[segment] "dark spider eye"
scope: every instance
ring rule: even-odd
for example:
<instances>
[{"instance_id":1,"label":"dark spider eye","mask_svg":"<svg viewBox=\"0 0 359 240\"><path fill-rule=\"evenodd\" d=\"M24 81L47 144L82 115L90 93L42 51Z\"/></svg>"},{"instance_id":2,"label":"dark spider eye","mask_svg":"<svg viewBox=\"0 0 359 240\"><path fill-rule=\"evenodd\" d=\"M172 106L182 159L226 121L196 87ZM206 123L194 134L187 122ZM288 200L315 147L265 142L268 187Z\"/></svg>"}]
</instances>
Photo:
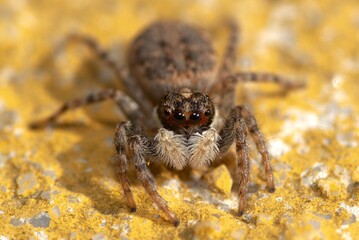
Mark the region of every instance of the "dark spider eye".
<instances>
[{"instance_id":1,"label":"dark spider eye","mask_svg":"<svg viewBox=\"0 0 359 240\"><path fill-rule=\"evenodd\" d=\"M204 114L206 117L210 116L210 111L208 110L206 110Z\"/></svg>"},{"instance_id":2,"label":"dark spider eye","mask_svg":"<svg viewBox=\"0 0 359 240\"><path fill-rule=\"evenodd\" d=\"M180 121L185 120L185 115L181 112L175 112L174 117L176 120Z\"/></svg>"},{"instance_id":3,"label":"dark spider eye","mask_svg":"<svg viewBox=\"0 0 359 240\"><path fill-rule=\"evenodd\" d=\"M190 120L195 121L196 121L200 120L201 116L199 113L194 112L194 113L191 114L190 119Z\"/></svg>"}]
</instances>

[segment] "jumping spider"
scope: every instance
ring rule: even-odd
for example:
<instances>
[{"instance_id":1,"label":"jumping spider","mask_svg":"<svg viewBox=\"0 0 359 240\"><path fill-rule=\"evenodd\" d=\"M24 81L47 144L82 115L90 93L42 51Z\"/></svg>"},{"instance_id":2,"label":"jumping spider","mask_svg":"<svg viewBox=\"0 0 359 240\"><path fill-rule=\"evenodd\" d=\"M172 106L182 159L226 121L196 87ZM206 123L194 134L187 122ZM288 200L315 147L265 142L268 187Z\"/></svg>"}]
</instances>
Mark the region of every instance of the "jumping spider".
<instances>
[{"instance_id":1,"label":"jumping spider","mask_svg":"<svg viewBox=\"0 0 359 240\"><path fill-rule=\"evenodd\" d=\"M116 153L116 169L130 212L136 211L136 205L131 191L127 172L128 164L134 164L139 179L145 189L156 204L165 214L168 220L175 226L179 226L179 220L158 192L152 175L147 166L147 161L161 163L178 170L188 166L197 168L210 165L223 154L235 143L238 163L239 197L238 215L242 215L246 207L246 195L249 183L249 158L247 144L247 131L251 135L262 158L269 192L273 192L275 188L269 155L264 138L251 112L245 106L234 106L235 87L237 83L252 82L274 82L290 90L303 85L285 80L274 74L246 72L233 73L233 66L236 60L236 50L238 39L238 26L233 22L229 22L230 35L227 47L221 65L217 64L215 53L209 38L204 32L185 23L174 21L160 21L152 24L141 32L130 45L127 59L129 71L109 58L108 54L91 38L75 34L71 38L85 44L114 71L123 84L124 91L112 89L104 90L85 97L66 102L60 109L44 120L31 124L33 128L44 127L54 122L66 111L110 99L114 101L129 120L121 122L116 127L114 142ZM155 129L158 131L151 137L146 136Z\"/></svg>"}]
</instances>

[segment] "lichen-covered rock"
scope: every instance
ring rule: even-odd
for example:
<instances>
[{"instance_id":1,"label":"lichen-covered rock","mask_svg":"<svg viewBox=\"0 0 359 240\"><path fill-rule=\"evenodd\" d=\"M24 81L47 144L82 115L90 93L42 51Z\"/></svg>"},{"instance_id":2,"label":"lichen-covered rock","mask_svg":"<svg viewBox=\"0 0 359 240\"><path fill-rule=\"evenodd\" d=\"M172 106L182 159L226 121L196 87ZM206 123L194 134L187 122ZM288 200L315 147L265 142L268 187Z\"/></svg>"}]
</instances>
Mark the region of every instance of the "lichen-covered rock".
<instances>
[{"instance_id":1,"label":"lichen-covered rock","mask_svg":"<svg viewBox=\"0 0 359 240\"><path fill-rule=\"evenodd\" d=\"M333 172L336 178L347 187L352 183L352 178L349 170L344 167L340 165L336 165Z\"/></svg>"},{"instance_id":2,"label":"lichen-covered rock","mask_svg":"<svg viewBox=\"0 0 359 240\"><path fill-rule=\"evenodd\" d=\"M221 228L218 222L210 221L202 221L204 222L199 222L194 225L193 228L193 239L196 240L203 240L218 239L220 236Z\"/></svg>"},{"instance_id":3,"label":"lichen-covered rock","mask_svg":"<svg viewBox=\"0 0 359 240\"><path fill-rule=\"evenodd\" d=\"M7 129L11 127L15 124L18 119L19 115L14 111L7 109L3 106L1 102L0 103L0 129Z\"/></svg>"},{"instance_id":4,"label":"lichen-covered rock","mask_svg":"<svg viewBox=\"0 0 359 240\"><path fill-rule=\"evenodd\" d=\"M0 153L0 168L4 167L6 163L7 159L8 160L7 156L3 155L5 154Z\"/></svg>"},{"instance_id":5,"label":"lichen-covered rock","mask_svg":"<svg viewBox=\"0 0 359 240\"><path fill-rule=\"evenodd\" d=\"M48 240L49 238L47 234L43 231L34 231L34 235L36 236L38 240Z\"/></svg>"},{"instance_id":6,"label":"lichen-covered rock","mask_svg":"<svg viewBox=\"0 0 359 240\"><path fill-rule=\"evenodd\" d=\"M29 223L34 227L38 227L45 228L49 227L51 219L51 218L47 212L42 212L29 219Z\"/></svg>"},{"instance_id":7,"label":"lichen-covered rock","mask_svg":"<svg viewBox=\"0 0 359 240\"><path fill-rule=\"evenodd\" d=\"M229 196L231 192L232 184L233 186L233 181L229 171L228 171L227 167L223 164L205 174L204 177L205 181L213 188L223 193L227 196Z\"/></svg>"},{"instance_id":8,"label":"lichen-covered rock","mask_svg":"<svg viewBox=\"0 0 359 240\"><path fill-rule=\"evenodd\" d=\"M256 223L257 225L261 224L265 225L269 223L272 219L272 217L270 215L266 214L258 214L256 219Z\"/></svg>"},{"instance_id":9,"label":"lichen-covered rock","mask_svg":"<svg viewBox=\"0 0 359 240\"><path fill-rule=\"evenodd\" d=\"M324 178L326 179L322 179L318 180L318 187L323 197L328 198L326 199L336 200L345 199L347 196L347 192L344 184L337 180L332 178Z\"/></svg>"},{"instance_id":10,"label":"lichen-covered rock","mask_svg":"<svg viewBox=\"0 0 359 240\"><path fill-rule=\"evenodd\" d=\"M235 230L233 233L232 231L231 238L233 238L235 240L240 240L245 239L245 230L243 229L239 229Z\"/></svg>"},{"instance_id":11,"label":"lichen-covered rock","mask_svg":"<svg viewBox=\"0 0 359 240\"><path fill-rule=\"evenodd\" d=\"M274 164L273 165L273 169L275 182L275 186L278 190L278 188L282 188L284 185L292 168L291 166L285 163L281 162L278 163ZM262 179L265 180L265 178Z\"/></svg>"},{"instance_id":12,"label":"lichen-covered rock","mask_svg":"<svg viewBox=\"0 0 359 240\"><path fill-rule=\"evenodd\" d=\"M15 217L11 219L10 224L16 227L17 227L26 223L26 219L24 218L15 218Z\"/></svg>"},{"instance_id":13,"label":"lichen-covered rock","mask_svg":"<svg viewBox=\"0 0 359 240\"><path fill-rule=\"evenodd\" d=\"M318 221L311 221L309 224L307 221L307 224L303 226L299 227L295 226L292 228L290 228L291 232L288 231L286 237L292 239L298 240L303 239L324 239L324 235L322 231L319 231L320 222Z\"/></svg>"},{"instance_id":14,"label":"lichen-covered rock","mask_svg":"<svg viewBox=\"0 0 359 240\"><path fill-rule=\"evenodd\" d=\"M352 172L352 181L356 183L359 183L359 166L355 167L357 168Z\"/></svg>"},{"instance_id":15,"label":"lichen-covered rock","mask_svg":"<svg viewBox=\"0 0 359 240\"><path fill-rule=\"evenodd\" d=\"M103 233L99 233L97 234L92 236L91 239L94 240L107 240L108 239Z\"/></svg>"},{"instance_id":16,"label":"lichen-covered rock","mask_svg":"<svg viewBox=\"0 0 359 240\"><path fill-rule=\"evenodd\" d=\"M51 210L52 210L52 214L53 213L55 217L59 218L61 215L60 210L58 206L54 206Z\"/></svg>"},{"instance_id":17,"label":"lichen-covered rock","mask_svg":"<svg viewBox=\"0 0 359 240\"><path fill-rule=\"evenodd\" d=\"M26 195L26 196L31 194L35 191L38 184L37 178L35 174L33 173L26 173L21 175L16 178L16 182L18 187L17 190L17 194L20 195Z\"/></svg>"},{"instance_id":18,"label":"lichen-covered rock","mask_svg":"<svg viewBox=\"0 0 359 240\"><path fill-rule=\"evenodd\" d=\"M351 198L354 200L358 201L359 199L359 184L357 187L357 185L353 187L350 193Z\"/></svg>"},{"instance_id":19,"label":"lichen-covered rock","mask_svg":"<svg viewBox=\"0 0 359 240\"><path fill-rule=\"evenodd\" d=\"M328 175L328 170L326 165L322 163L317 163L312 167L305 170L301 175L301 184L306 187L314 187L317 183L319 179L322 179L327 177Z\"/></svg>"}]
</instances>

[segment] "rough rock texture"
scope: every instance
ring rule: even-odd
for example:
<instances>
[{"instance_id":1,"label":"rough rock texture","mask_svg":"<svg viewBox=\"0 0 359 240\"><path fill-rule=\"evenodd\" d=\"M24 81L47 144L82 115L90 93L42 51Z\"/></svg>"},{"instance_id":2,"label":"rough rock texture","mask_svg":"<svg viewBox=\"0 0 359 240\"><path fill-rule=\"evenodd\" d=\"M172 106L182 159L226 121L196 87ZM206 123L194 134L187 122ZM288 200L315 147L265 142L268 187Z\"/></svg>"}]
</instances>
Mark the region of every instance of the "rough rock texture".
<instances>
[{"instance_id":1,"label":"rough rock texture","mask_svg":"<svg viewBox=\"0 0 359 240\"><path fill-rule=\"evenodd\" d=\"M204 179L213 189L223 193L227 196L230 196L233 182L231 175L227 168L224 164L223 164L218 167L212 170L204 175Z\"/></svg>"},{"instance_id":2,"label":"rough rock texture","mask_svg":"<svg viewBox=\"0 0 359 240\"><path fill-rule=\"evenodd\" d=\"M337 199L337 200L341 199L345 199L347 196L347 191L344 185L345 184L340 183L340 181L330 178L326 178L328 179L320 179L318 182L318 187L323 196L329 199L333 199L333 200Z\"/></svg>"},{"instance_id":3,"label":"rough rock texture","mask_svg":"<svg viewBox=\"0 0 359 240\"><path fill-rule=\"evenodd\" d=\"M3 0L0 4L0 189L0 239L186 239L210 236L214 239L356 239L359 234L359 149L358 145L359 135L359 50L359 2L355 0L281 1L250 0L196 1L182 1L138 0L128 1L106 0L102 1L66 0ZM241 218L237 216L236 179L230 196L216 193L206 185L200 172L172 172L162 167L150 166L155 176L159 191L179 217L182 223L176 229L166 222L163 215L154 205L133 173L130 178L138 210L134 213L129 213L113 168L113 152L112 139L115 123L124 118L111 102L67 113L54 128L31 132L27 127L28 123L52 112L65 100L84 95L97 89L120 87L113 73L97 61L86 48L77 44L65 44L64 38L73 31L93 36L106 48L111 50L112 58L124 63L126 48L130 40L142 27L159 18L177 18L196 24L208 30L221 57L229 33L224 23L227 16L241 23L239 58L236 65L237 70L277 72L294 80L305 79L308 86L304 89L283 95L277 86L269 84L245 84L238 87L238 103L245 103L254 111L273 157L272 161L277 191L271 194L266 189L260 158L251 142L251 187L247 210ZM236 164L234 154L223 161L233 176Z\"/></svg>"}]
</instances>

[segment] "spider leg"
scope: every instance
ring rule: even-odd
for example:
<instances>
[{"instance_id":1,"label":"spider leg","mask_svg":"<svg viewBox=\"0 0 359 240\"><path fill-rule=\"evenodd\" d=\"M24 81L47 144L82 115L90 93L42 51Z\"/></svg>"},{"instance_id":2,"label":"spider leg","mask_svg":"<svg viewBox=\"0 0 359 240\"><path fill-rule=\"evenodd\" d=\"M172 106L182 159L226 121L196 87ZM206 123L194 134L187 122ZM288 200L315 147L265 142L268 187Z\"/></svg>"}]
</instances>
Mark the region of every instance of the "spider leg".
<instances>
[{"instance_id":1,"label":"spider leg","mask_svg":"<svg viewBox=\"0 0 359 240\"><path fill-rule=\"evenodd\" d=\"M226 48L219 70L217 74L216 80L211 88L209 93L212 95L217 95L222 96L229 95L233 96L234 93L229 94L227 90L227 92L225 91L229 88L224 89L223 84L223 80L225 80L227 76L229 76L232 72L236 59L236 52L239 39L239 28L237 24L234 20L229 20L228 25L230 32Z\"/></svg>"},{"instance_id":2,"label":"spider leg","mask_svg":"<svg viewBox=\"0 0 359 240\"><path fill-rule=\"evenodd\" d=\"M270 163L270 156L267 150L263 136L259 130L255 119L251 113L243 106L237 106L232 109L229 116L220 132L220 139L217 143L221 154L228 150L234 140L235 141L238 160L239 193L239 207L238 211L239 215L243 214L246 207L246 195L248 191L249 181L249 158L247 145L246 143L247 133L246 128L256 143L256 146L262 157L267 179L267 185L270 192L275 190L272 171Z\"/></svg>"},{"instance_id":3,"label":"spider leg","mask_svg":"<svg viewBox=\"0 0 359 240\"><path fill-rule=\"evenodd\" d=\"M277 84L282 87L284 93L285 93L291 90L299 89L305 87L305 82L301 81L295 81L289 80L278 75L272 73L256 72L238 72L240 73L231 74L224 77L222 79L218 84L216 89L212 89L212 95L220 97L216 97L217 101L218 110L221 115L226 115L230 111L230 107L234 105L236 84L240 83L253 82L273 83Z\"/></svg>"},{"instance_id":4,"label":"spider leg","mask_svg":"<svg viewBox=\"0 0 359 240\"><path fill-rule=\"evenodd\" d=\"M168 206L166 201L162 198L158 192L152 175L147 167L146 157L150 157L153 151L151 142L145 135L143 131L139 126L131 124L130 121L119 123L116 129L115 139L116 157L116 165L123 191L129 207L133 212L137 209L129 185L129 181L127 175L127 166L128 162L126 156L129 156L131 164L134 164L138 177L146 191L156 204L165 214L169 221L175 226L179 226L179 220Z\"/></svg>"},{"instance_id":5,"label":"spider leg","mask_svg":"<svg viewBox=\"0 0 359 240\"><path fill-rule=\"evenodd\" d=\"M54 123L61 115L70 110L71 110L88 105L101 102L110 99L114 100L126 116L127 115L132 121L141 121L144 117L142 112L138 110L140 106L124 93L118 90L111 89L107 89L96 93L90 94L84 98L80 98L76 99L66 102L55 112L48 117L42 120L30 124L30 128L41 128L45 127L50 124Z\"/></svg>"},{"instance_id":6,"label":"spider leg","mask_svg":"<svg viewBox=\"0 0 359 240\"><path fill-rule=\"evenodd\" d=\"M75 34L69 35L69 40L74 40L82 43L86 45L89 49L93 51L96 56L102 61L110 68L114 71L117 76L121 81L126 89L129 95L148 113L153 109L151 102L144 94L141 88L138 87L139 85L136 80L131 77L125 67L119 66L116 62L112 60L107 52L103 49L101 47L93 38L86 36Z\"/></svg>"},{"instance_id":7,"label":"spider leg","mask_svg":"<svg viewBox=\"0 0 359 240\"><path fill-rule=\"evenodd\" d=\"M293 90L297 89L302 88L306 85L303 81L291 81L278 75L272 73L258 72L240 72L234 74L228 75L225 81L229 81L228 85L240 83L251 82L275 83L279 85L283 88L284 91Z\"/></svg>"},{"instance_id":8,"label":"spider leg","mask_svg":"<svg viewBox=\"0 0 359 240\"><path fill-rule=\"evenodd\" d=\"M263 135L259 129L255 118L251 112L247 109L247 108L243 107L241 108L242 116L246 123L247 128L256 145L256 147L258 151L261 155L266 175L267 185L269 192L274 192L275 190L274 179L272 170L270 162L271 157L267 149L266 143Z\"/></svg>"},{"instance_id":9,"label":"spider leg","mask_svg":"<svg viewBox=\"0 0 359 240\"><path fill-rule=\"evenodd\" d=\"M235 63L236 59L236 52L239 39L239 28L237 23L233 20L228 20L228 25L230 30L230 34L225 52L221 65L217 79L221 79L223 77L221 76L226 76L230 74L231 73Z\"/></svg>"}]
</instances>

